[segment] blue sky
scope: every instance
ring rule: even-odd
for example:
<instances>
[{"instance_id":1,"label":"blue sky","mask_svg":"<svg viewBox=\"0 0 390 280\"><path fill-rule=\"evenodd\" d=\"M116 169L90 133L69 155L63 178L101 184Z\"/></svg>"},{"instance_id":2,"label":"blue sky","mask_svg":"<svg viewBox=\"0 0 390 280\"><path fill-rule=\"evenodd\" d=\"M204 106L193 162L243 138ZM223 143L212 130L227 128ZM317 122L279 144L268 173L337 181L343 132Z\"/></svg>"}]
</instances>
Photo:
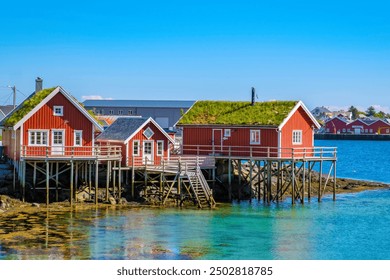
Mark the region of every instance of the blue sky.
<instances>
[{"instance_id":1,"label":"blue sky","mask_svg":"<svg viewBox=\"0 0 390 280\"><path fill-rule=\"evenodd\" d=\"M60 85L80 100L87 96L118 99L168 99L191 100L203 99L226 100L250 100L251 86L255 87L259 100L303 100L310 109L320 105L342 107L354 105L364 109L371 105L378 105L388 112L390 105L390 6L386 1L264 1L258 0L218 1L118 1L104 2L67 0L69 1L8 1L1 4L0 17L0 106L8 101L11 91L6 85L17 85L19 101L34 90L34 81L37 76L43 77L45 87Z\"/></svg>"}]
</instances>

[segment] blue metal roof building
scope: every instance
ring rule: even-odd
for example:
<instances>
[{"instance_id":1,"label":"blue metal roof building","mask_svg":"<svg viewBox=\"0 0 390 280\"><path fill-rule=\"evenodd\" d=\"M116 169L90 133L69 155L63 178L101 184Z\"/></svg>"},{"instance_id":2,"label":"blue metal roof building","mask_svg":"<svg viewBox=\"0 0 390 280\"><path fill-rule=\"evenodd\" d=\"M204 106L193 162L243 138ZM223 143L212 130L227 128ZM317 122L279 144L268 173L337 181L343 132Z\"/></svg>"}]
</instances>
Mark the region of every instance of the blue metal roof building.
<instances>
[{"instance_id":1,"label":"blue metal roof building","mask_svg":"<svg viewBox=\"0 0 390 280\"><path fill-rule=\"evenodd\" d=\"M171 128L178 121L182 114L186 112L196 101L165 100L85 100L83 103L87 110L92 110L97 115L131 116L140 116L148 118L151 117L163 128Z\"/></svg>"}]
</instances>

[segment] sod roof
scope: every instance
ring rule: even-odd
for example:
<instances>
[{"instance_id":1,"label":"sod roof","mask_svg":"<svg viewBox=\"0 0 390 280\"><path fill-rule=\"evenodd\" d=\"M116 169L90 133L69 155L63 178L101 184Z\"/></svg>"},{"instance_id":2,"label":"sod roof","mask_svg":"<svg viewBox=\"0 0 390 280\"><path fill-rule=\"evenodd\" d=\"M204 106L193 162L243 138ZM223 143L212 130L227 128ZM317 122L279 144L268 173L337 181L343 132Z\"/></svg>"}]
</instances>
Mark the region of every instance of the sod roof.
<instances>
[{"instance_id":1,"label":"sod roof","mask_svg":"<svg viewBox=\"0 0 390 280\"><path fill-rule=\"evenodd\" d=\"M52 92L57 88L55 87L51 88L44 89L36 93L35 92L32 94L26 99L17 107L4 119L2 120L1 125L8 126L12 126L19 122L20 120L32 110L45 98Z\"/></svg>"},{"instance_id":2,"label":"sod roof","mask_svg":"<svg viewBox=\"0 0 390 280\"><path fill-rule=\"evenodd\" d=\"M212 124L217 125L254 125L275 126L279 126L288 115L298 102L299 101L279 101L257 102L252 106L250 102L215 101L197 101L182 117L176 125L208 125Z\"/></svg>"}]
</instances>

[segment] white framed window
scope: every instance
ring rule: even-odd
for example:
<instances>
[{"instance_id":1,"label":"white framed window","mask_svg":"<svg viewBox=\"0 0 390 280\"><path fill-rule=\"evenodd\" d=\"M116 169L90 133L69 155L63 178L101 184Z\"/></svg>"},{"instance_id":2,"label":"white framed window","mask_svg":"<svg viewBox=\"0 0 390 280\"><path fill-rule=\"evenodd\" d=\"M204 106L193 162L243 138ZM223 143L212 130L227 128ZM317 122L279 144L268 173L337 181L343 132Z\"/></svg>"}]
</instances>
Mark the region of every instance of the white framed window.
<instances>
[{"instance_id":1,"label":"white framed window","mask_svg":"<svg viewBox=\"0 0 390 280\"><path fill-rule=\"evenodd\" d=\"M368 129L365 129L365 133L368 133Z\"/></svg>"},{"instance_id":2,"label":"white framed window","mask_svg":"<svg viewBox=\"0 0 390 280\"><path fill-rule=\"evenodd\" d=\"M346 132L346 129L344 128L343 127L342 132Z\"/></svg>"},{"instance_id":3,"label":"white framed window","mask_svg":"<svg viewBox=\"0 0 390 280\"><path fill-rule=\"evenodd\" d=\"M154 134L153 130L149 127L143 132L143 135L148 139L150 139Z\"/></svg>"},{"instance_id":4,"label":"white framed window","mask_svg":"<svg viewBox=\"0 0 390 280\"><path fill-rule=\"evenodd\" d=\"M64 143L64 132L66 131L62 130L52 130L52 144L55 145L63 145Z\"/></svg>"},{"instance_id":5,"label":"white framed window","mask_svg":"<svg viewBox=\"0 0 390 280\"><path fill-rule=\"evenodd\" d=\"M157 143L157 156L163 156L164 152L164 141L162 140L158 140Z\"/></svg>"},{"instance_id":6,"label":"white framed window","mask_svg":"<svg viewBox=\"0 0 390 280\"><path fill-rule=\"evenodd\" d=\"M29 146L47 146L48 142L48 131L46 130L29 130L28 133L28 142Z\"/></svg>"},{"instance_id":7,"label":"white framed window","mask_svg":"<svg viewBox=\"0 0 390 280\"><path fill-rule=\"evenodd\" d=\"M138 140L134 140L133 143L133 156L139 156L140 154L140 141Z\"/></svg>"},{"instance_id":8,"label":"white framed window","mask_svg":"<svg viewBox=\"0 0 390 280\"><path fill-rule=\"evenodd\" d=\"M373 129L369 129L369 132L372 133L373 133Z\"/></svg>"},{"instance_id":9,"label":"white framed window","mask_svg":"<svg viewBox=\"0 0 390 280\"><path fill-rule=\"evenodd\" d=\"M118 110L118 115L123 115L123 110Z\"/></svg>"},{"instance_id":10,"label":"white framed window","mask_svg":"<svg viewBox=\"0 0 390 280\"><path fill-rule=\"evenodd\" d=\"M386 129L386 133L389 133L390 131L389 129Z\"/></svg>"},{"instance_id":11,"label":"white framed window","mask_svg":"<svg viewBox=\"0 0 390 280\"><path fill-rule=\"evenodd\" d=\"M114 110L109 110L109 114L111 115L114 115Z\"/></svg>"},{"instance_id":12,"label":"white framed window","mask_svg":"<svg viewBox=\"0 0 390 280\"><path fill-rule=\"evenodd\" d=\"M74 146L82 146L82 131L80 130L75 130L74 133Z\"/></svg>"},{"instance_id":13,"label":"white framed window","mask_svg":"<svg viewBox=\"0 0 390 280\"><path fill-rule=\"evenodd\" d=\"M292 139L292 144L302 144L302 130L293 130Z\"/></svg>"},{"instance_id":14,"label":"white framed window","mask_svg":"<svg viewBox=\"0 0 390 280\"><path fill-rule=\"evenodd\" d=\"M231 135L231 129L224 129L224 137L230 137Z\"/></svg>"},{"instance_id":15,"label":"white framed window","mask_svg":"<svg viewBox=\"0 0 390 280\"><path fill-rule=\"evenodd\" d=\"M330 129L328 128L326 128L326 132L330 132Z\"/></svg>"},{"instance_id":16,"label":"white framed window","mask_svg":"<svg viewBox=\"0 0 390 280\"><path fill-rule=\"evenodd\" d=\"M250 144L260 144L260 130L250 130Z\"/></svg>"},{"instance_id":17,"label":"white framed window","mask_svg":"<svg viewBox=\"0 0 390 280\"><path fill-rule=\"evenodd\" d=\"M133 115L133 111L132 110L128 110L128 115Z\"/></svg>"},{"instance_id":18,"label":"white framed window","mask_svg":"<svg viewBox=\"0 0 390 280\"><path fill-rule=\"evenodd\" d=\"M56 116L63 116L63 106L53 106L53 115Z\"/></svg>"}]
</instances>

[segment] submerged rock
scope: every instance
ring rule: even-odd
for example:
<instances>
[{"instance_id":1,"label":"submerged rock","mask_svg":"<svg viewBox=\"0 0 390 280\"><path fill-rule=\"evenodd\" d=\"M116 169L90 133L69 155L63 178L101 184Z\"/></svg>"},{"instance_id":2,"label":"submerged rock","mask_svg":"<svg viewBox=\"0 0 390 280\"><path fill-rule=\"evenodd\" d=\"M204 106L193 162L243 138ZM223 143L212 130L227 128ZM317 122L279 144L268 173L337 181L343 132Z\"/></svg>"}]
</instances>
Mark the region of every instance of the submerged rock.
<instances>
[{"instance_id":1,"label":"submerged rock","mask_svg":"<svg viewBox=\"0 0 390 280\"><path fill-rule=\"evenodd\" d=\"M110 204L112 205L116 205L117 204L115 198L111 196L110 195L109 200Z\"/></svg>"}]
</instances>

